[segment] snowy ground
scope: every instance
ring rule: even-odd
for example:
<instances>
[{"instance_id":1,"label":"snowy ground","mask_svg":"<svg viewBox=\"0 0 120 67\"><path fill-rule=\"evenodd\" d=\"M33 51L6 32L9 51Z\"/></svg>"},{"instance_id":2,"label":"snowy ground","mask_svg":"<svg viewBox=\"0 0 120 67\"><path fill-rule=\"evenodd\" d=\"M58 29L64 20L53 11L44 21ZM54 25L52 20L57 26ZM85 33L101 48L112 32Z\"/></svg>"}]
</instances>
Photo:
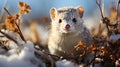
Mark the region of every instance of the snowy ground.
<instances>
[{"instance_id":1,"label":"snowy ground","mask_svg":"<svg viewBox=\"0 0 120 67\"><path fill-rule=\"evenodd\" d=\"M9 42L9 48L10 48L7 52L4 48L0 47L0 66L3 67L46 67L45 63L42 61L44 60L42 60L36 56L35 57L35 53L34 53L36 49L34 48L34 44L32 42L28 41L26 42L28 43L25 43L21 41L19 41L19 45L16 44L12 41ZM57 61L56 64L57 67L73 67L74 65L75 64L70 61L64 60L62 61ZM16 34L12 34L14 32L12 32L8 33L14 38L14 36L12 36ZM5 38L1 39L3 40L7 40L6 36Z\"/></svg>"},{"instance_id":2,"label":"snowy ground","mask_svg":"<svg viewBox=\"0 0 120 67\"><path fill-rule=\"evenodd\" d=\"M3 55L2 53L0 56L0 66L3 67L46 67L45 63L40 59L37 58L34 53L35 49L34 48L33 43L28 41L26 44L23 44L24 46L19 53L19 50L16 48L12 49L8 51L8 52ZM74 63L70 62L72 61L62 60L64 61L57 61L56 64L57 67L74 67ZM1 48L0 51L2 50L3 51ZM76 66L78 66L77 64Z\"/></svg>"}]
</instances>

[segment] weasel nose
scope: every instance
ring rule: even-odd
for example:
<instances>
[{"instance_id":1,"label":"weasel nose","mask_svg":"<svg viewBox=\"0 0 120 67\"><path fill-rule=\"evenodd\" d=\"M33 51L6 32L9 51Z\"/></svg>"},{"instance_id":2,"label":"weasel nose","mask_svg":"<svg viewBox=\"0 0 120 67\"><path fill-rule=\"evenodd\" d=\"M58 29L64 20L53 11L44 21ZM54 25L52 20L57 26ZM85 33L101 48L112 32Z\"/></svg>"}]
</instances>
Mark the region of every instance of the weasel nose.
<instances>
[{"instance_id":1,"label":"weasel nose","mask_svg":"<svg viewBox=\"0 0 120 67\"><path fill-rule=\"evenodd\" d=\"M68 24L64 27L67 29L71 28L70 27L70 25Z\"/></svg>"}]
</instances>

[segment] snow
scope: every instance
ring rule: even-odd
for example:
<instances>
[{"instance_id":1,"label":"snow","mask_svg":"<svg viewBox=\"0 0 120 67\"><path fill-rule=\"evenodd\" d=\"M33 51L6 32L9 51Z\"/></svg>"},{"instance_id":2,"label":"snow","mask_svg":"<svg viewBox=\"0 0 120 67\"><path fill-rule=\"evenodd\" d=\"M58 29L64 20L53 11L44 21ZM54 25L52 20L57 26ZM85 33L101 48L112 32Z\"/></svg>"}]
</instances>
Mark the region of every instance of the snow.
<instances>
[{"instance_id":1,"label":"snow","mask_svg":"<svg viewBox=\"0 0 120 67\"><path fill-rule=\"evenodd\" d=\"M45 64L41 61L43 60L40 60L35 56L34 51L35 50L33 45L31 41L30 43L29 40L25 45L24 43L24 47L21 49L20 53L15 52L18 51L16 49L12 49L8 51L8 53L4 55L0 55L0 66L3 67L38 67L40 64L41 67L45 67Z\"/></svg>"},{"instance_id":2,"label":"snow","mask_svg":"<svg viewBox=\"0 0 120 67\"><path fill-rule=\"evenodd\" d=\"M86 67L84 66L86 65L82 64L79 65L73 62L66 60L60 60L56 62L56 66L59 67Z\"/></svg>"},{"instance_id":3,"label":"snow","mask_svg":"<svg viewBox=\"0 0 120 67\"><path fill-rule=\"evenodd\" d=\"M43 61L39 59L35 56L34 51L35 51L33 43L29 41L28 40L26 44L23 44L23 49L22 47L21 52L20 50L18 54L18 49L17 48L13 48L9 50L6 54L0 54L0 66L3 67L40 67L38 66L43 67L45 67L45 63L41 62ZM81 64L80 66L74 63L70 61L64 60L59 60L61 61L56 61L56 66L59 67L74 67L76 65L76 67L83 67ZM15 45L15 43L10 43L10 45Z\"/></svg>"},{"instance_id":4,"label":"snow","mask_svg":"<svg viewBox=\"0 0 120 67\"><path fill-rule=\"evenodd\" d=\"M0 66L3 67L40 67L38 66L42 67L46 67L44 62L40 59L39 59L35 56L34 51L35 51L33 43L29 41L28 40L26 44L23 44L23 47L20 52L19 49L15 47L15 48L10 49L9 51L4 54L0 54ZM78 65L74 63L70 61L64 60L60 60L62 61L56 61L56 66L59 67L74 67L76 65L76 67L79 67ZM11 46L16 45L15 43L10 43ZM1 51L4 51L5 53L5 51L1 49ZM84 67L81 65L80 65L80 67Z\"/></svg>"},{"instance_id":5,"label":"snow","mask_svg":"<svg viewBox=\"0 0 120 67\"><path fill-rule=\"evenodd\" d=\"M116 62L116 67L120 66L120 58L117 60L116 60L115 64Z\"/></svg>"},{"instance_id":6,"label":"snow","mask_svg":"<svg viewBox=\"0 0 120 67\"><path fill-rule=\"evenodd\" d=\"M78 65L74 63L70 61L64 60L60 61L57 61L56 64L57 67L74 67L76 65L76 67L78 67Z\"/></svg>"},{"instance_id":7,"label":"snow","mask_svg":"<svg viewBox=\"0 0 120 67\"><path fill-rule=\"evenodd\" d=\"M16 40L17 40L19 45L18 45L12 41L11 40L7 43L9 43L9 46L10 50L9 51L5 51L1 46L0 49L0 67L46 67L45 63L39 58L36 57L34 53L35 49L34 48L34 44L32 42L28 41L26 42L28 43L25 43L15 36L17 34L12 33L14 32L8 31L2 31L6 33L10 36L11 36ZM78 65L74 63L70 61L64 60L60 60L62 61L57 61L56 64L57 67L74 67L76 65L76 67L78 67ZM2 40L8 40L5 36ZM81 67L83 67L82 64Z\"/></svg>"}]
</instances>

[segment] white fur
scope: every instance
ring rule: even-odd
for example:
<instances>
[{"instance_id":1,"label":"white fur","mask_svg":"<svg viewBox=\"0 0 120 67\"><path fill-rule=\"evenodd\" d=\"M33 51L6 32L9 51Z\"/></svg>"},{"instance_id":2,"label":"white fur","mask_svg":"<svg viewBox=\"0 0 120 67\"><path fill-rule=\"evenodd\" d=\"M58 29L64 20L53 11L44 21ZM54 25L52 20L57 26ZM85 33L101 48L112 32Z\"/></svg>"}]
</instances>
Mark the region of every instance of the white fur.
<instances>
[{"instance_id":1,"label":"white fur","mask_svg":"<svg viewBox=\"0 0 120 67\"><path fill-rule=\"evenodd\" d=\"M85 44L91 43L87 40L89 40L92 38L90 38L90 34L88 30L86 30L84 24L83 26L83 22L84 22L82 18L80 18L78 13L77 9L73 8L62 8L57 10L56 8L56 12L55 14L56 16L54 20L52 18L51 29L48 41L48 47L50 51L51 54L59 55L62 56L60 55L64 56L66 54L72 53L71 52L75 45L77 45L80 40L82 40L84 42L89 42ZM70 25L70 29L68 30L65 29L65 27L68 23ZM75 23L71 20L74 18L76 18L77 22ZM62 21L62 23L59 23L59 19L63 20ZM87 39L88 37L89 39ZM84 41L85 39L86 41Z\"/></svg>"}]
</instances>

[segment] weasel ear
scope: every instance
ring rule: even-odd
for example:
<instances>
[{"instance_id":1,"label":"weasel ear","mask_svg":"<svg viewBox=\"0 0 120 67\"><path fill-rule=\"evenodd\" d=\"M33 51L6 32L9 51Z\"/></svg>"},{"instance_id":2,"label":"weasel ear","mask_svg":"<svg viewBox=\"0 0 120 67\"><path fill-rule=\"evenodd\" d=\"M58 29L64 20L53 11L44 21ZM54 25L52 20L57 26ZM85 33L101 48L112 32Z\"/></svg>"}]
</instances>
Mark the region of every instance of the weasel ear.
<instances>
[{"instance_id":1,"label":"weasel ear","mask_svg":"<svg viewBox=\"0 0 120 67\"><path fill-rule=\"evenodd\" d=\"M50 11L50 15L51 19L55 20L53 19L55 19L55 15L57 10L55 8L51 8Z\"/></svg>"},{"instance_id":2,"label":"weasel ear","mask_svg":"<svg viewBox=\"0 0 120 67\"><path fill-rule=\"evenodd\" d=\"M77 9L80 16L80 18L82 18L84 13L84 8L81 6L80 5Z\"/></svg>"}]
</instances>

